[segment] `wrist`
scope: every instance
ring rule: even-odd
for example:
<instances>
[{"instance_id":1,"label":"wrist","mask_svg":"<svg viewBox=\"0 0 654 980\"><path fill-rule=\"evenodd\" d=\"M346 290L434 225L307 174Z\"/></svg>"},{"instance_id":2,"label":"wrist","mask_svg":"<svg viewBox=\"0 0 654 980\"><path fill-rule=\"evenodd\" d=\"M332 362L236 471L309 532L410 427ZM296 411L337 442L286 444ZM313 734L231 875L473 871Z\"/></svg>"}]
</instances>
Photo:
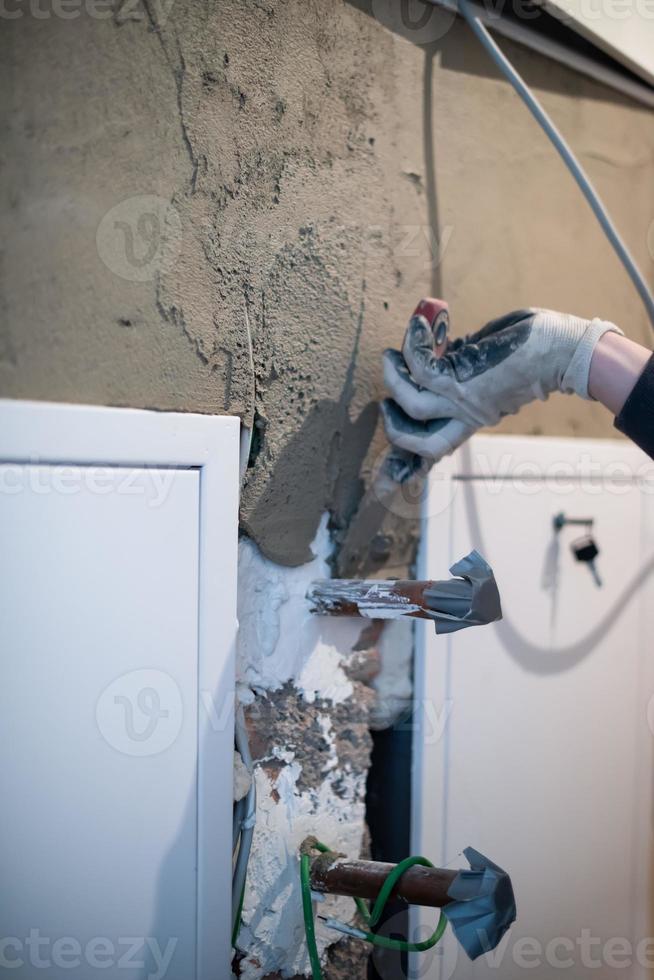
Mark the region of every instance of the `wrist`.
<instances>
[{"instance_id":1,"label":"wrist","mask_svg":"<svg viewBox=\"0 0 654 980\"><path fill-rule=\"evenodd\" d=\"M585 321L584 327L573 354L561 380L560 390L566 393L574 393L585 399L593 399L589 389L590 369L595 351L604 338L610 335L617 337L623 337L622 331L614 324L610 322L595 318L590 321Z\"/></svg>"},{"instance_id":2,"label":"wrist","mask_svg":"<svg viewBox=\"0 0 654 980\"><path fill-rule=\"evenodd\" d=\"M602 403L615 415L619 414L651 356L651 351L617 333L606 333L596 345L590 364L588 387L590 397Z\"/></svg>"}]
</instances>

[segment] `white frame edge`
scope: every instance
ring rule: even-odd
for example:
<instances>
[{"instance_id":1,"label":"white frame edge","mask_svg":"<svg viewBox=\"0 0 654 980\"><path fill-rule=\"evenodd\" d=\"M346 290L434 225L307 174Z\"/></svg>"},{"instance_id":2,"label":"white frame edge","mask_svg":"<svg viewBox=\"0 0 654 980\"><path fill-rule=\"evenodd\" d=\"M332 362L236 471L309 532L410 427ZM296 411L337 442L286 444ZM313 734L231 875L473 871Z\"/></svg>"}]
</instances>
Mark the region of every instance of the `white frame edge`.
<instances>
[{"instance_id":1,"label":"white frame edge","mask_svg":"<svg viewBox=\"0 0 654 980\"><path fill-rule=\"evenodd\" d=\"M650 108L654 107L654 90L649 76L640 81L622 73L618 67L613 68L562 44L539 34L538 30L510 20L499 13L490 12L479 4L475 6L475 12L483 24L498 34L503 36L617 91ZM596 36L586 35L579 27L579 21L573 29L581 36L586 36L598 50L606 52L608 48L600 42ZM433 5L440 6L453 12L457 12L456 0L428 0ZM643 75L643 69L630 63L625 66L636 75ZM623 65L625 61L616 51L608 50L608 54ZM551 15L556 16L553 10L550 10L548 4L544 4Z\"/></svg>"},{"instance_id":2,"label":"white frame edge","mask_svg":"<svg viewBox=\"0 0 654 980\"><path fill-rule=\"evenodd\" d=\"M160 412L136 409L0 399L0 462L187 468L200 470L198 650L198 852L196 892L197 907L196 980L221 980L231 972L231 923L221 922L220 913L227 882L231 881L231 848L222 848L216 828L227 826L231 842L232 792L225 792L224 773L233 769L236 614L236 574L231 584L218 573L217 553L228 560L236 572L238 536L225 540L225 522L238 528L240 421L238 417ZM234 477L227 489L219 477L217 429L228 432L234 455ZM202 702L202 692L211 692L220 724L216 727Z\"/></svg>"}]
</instances>

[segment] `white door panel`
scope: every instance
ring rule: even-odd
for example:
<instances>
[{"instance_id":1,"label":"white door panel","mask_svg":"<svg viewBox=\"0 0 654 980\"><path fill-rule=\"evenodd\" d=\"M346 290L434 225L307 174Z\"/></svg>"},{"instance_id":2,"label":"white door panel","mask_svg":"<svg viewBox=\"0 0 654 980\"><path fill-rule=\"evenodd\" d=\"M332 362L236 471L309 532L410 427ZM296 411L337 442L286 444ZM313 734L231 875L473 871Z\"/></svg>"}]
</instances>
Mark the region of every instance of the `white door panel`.
<instances>
[{"instance_id":1,"label":"white door panel","mask_svg":"<svg viewBox=\"0 0 654 980\"><path fill-rule=\"evenodd\" d=\"M115 469L103 473L104 493L93 492L92 472L81 467L67 470L72 494L58 491L55 467L22 467L22 492L0 495L0 612L3 658L12 658L0 689L0 742L3 746L1 783L10 790L4 798L2 880L12 886L2 890L0 917L9 935L26 938L34 928L45 939L39 959L52 961L47 975L63 978L71 971L50 947L64 937L85 947L94 936L104 937L118 949L120 936L156 937L160 942L164 924L176 942L175 963L187 976L195 973L195 910L187 898L194 895L196 850L197 600L199 478L196 470L169 472L166 500L157 506L152 472ZM169 726L172 743L159 752L148 736L151 725ZM163 854L174 864L175 887L160 897ZM137 978L142 969L108 970L104 975ZM39 975L28 957L24 968L13 971L17 977Z\"/></svg>"},{"instance_id":2,"label":"white door panel","mask_svg":"<svg viewBox=\"0 0 654 980\"><path fill-rule=\"evenodd\" d=\"M426 526L425 575L442 576L444 564L476 547L493 566L502 598L504 621L441 639L426 629L419 665L419 690L425 701L435 697L438 710L447 705L447 720L442 739L422 739L417 751L415 849L450 864L467 844L473 845L510 871L517 899L518 919L498 953L470 963L451 936L424 976L442 976L519 978L530 968L540 978L560 976L565 961L572 976L614 977L620 960L620 976L636 978L648 975L635 956L638 942L651 934L651 889L645 869L652 866L651 802L652 736L647 723L647 703L654 686L643 613L652 596L652 581L642 570L649 554L642 529L650 519L650 498L638 478L594 487L582 479L483 480L475 477L475 449L452 468L454 480L450 507L433 509ZM589 442L482 438L475 440L476 449L508 444L516 462L536 456L544 471L561 454L588 450ZM602 552L596 562L604 583L599 589L587 568L575 561L568 545L584 529L567 527L555 535L551 519L561 510L571 517L594 519L593 533ZM606 453L634 462L634 475L643 458L637 450L617 442ZM626 954L603 952L605 942L621 937L633 944L630 965ZM523 957L521 939L533 940ZM584 930L589 930L588 951L584 950Z\"/></svg>"},{"instance_id":3,"label":"white door panel","mask_svg":"<svg viewBox=\"0 0 654 980\"><path fill-rule=\"evenodd\" d=\"M131 980L148 977L223 980L229 968L229 888L225 886L231 859L231 798L223 790L232 780L233 717L223 709L233 695L238 425L235 420L204 420L109 409L51 406L57 425L53 440L49 407L0 403L0 779L3 790L0 812L0 970L18 978L90 976ZM213 629L203 606L203 590L210 589L221 622ZM209 695L223 724L210 728L201 706ZM144 465L84 465L120 455L140 459ZM212 497L219 516L208 509L203 482L217 477ZM223 478L210 468L211 455L218 450ZM182 465L150 466L148 455L162 463L179 461ZM204 933L204 916L212 918L212 932ZM37 463L16 461L19 451Z\"/></svg>"}]
</instances>

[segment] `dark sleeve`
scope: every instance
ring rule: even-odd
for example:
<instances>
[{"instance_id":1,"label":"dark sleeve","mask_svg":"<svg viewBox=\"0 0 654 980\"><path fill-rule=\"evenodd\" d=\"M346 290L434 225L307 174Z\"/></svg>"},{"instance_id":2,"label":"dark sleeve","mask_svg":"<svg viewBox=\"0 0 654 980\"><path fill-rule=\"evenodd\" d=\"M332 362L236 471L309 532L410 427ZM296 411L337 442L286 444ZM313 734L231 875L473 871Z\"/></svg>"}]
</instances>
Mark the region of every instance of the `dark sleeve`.
<instances>
[{"instance_id":1,"label":"dark sleeve","mask_svg":"<svg viewBox=\"0 0 654 980\"><path fill-rule=\"evenodd\" d=\"M614 423L615 427L627 436L654 460L654 354L653 354L631 392Z\"/></svg>"}]
</instances>

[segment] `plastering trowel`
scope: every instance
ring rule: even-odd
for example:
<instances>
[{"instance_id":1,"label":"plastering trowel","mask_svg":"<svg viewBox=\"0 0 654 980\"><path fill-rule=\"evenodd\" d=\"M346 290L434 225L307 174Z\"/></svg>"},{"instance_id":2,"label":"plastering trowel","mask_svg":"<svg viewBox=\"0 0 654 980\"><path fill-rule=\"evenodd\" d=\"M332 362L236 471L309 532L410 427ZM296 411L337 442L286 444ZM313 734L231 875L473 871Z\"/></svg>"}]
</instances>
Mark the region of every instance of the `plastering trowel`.
<instances>
[{"instance_id":1,"label":"plastering trowel","mask_svg":"<svg viewBox=\"0 0 654 980\"><path fill-rule=\"evenodd\" d=\"M351 521L348 532L336 562L338 574L342 576L351 575L364 569L370 564L370 547L383 522L388 510L392 508L393 500L403 487L412 482L412 499L418 499L431 464L417 455L392 446L383 458ZM412 315L410 322L415 318L420 318L428 324L432 331L434 342L434 353L436 357L442 356L447 348L449 329L449 307L445 301L437 298L424 298L419 302Z\"/></svg>"}]
</instances>

